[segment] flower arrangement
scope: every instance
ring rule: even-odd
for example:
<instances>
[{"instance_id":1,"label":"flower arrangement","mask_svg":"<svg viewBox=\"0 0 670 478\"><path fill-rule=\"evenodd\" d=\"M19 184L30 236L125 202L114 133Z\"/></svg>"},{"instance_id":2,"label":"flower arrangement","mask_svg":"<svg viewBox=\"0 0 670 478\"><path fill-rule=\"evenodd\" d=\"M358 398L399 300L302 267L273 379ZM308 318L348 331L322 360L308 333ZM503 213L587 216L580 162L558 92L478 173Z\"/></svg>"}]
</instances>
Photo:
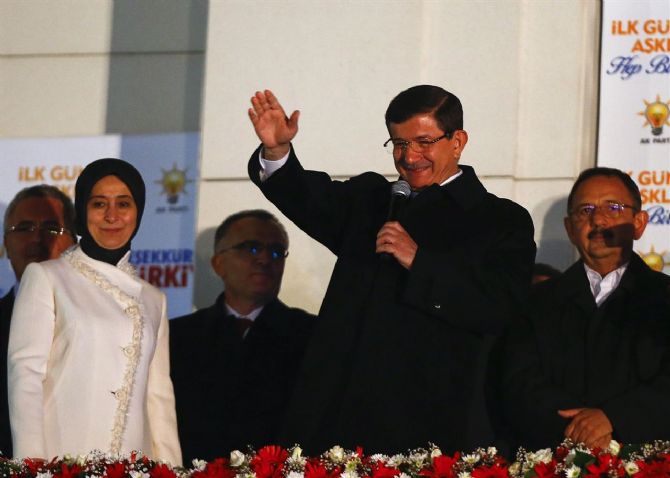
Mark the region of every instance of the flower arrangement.
<instances>
[{"instance_id":1,"label":"flower arrangement","mask_svg":"<svg viewBox=\"0 0 670 478\"><path fill-rule=\"evenodd\" d=\"M266 446L255 452L243 453L235 450L228 458L219 458L212 461L194 460L190 468L175 467L166 463L152 460L138 452L122 455L113 455L95 451L85 456L55 458L51 461L27 459L19 460L0 459L0 476L22 478L294 478L670 478L670 442L657 442L636 446L622 446L613 440L607 449L589 449L566 441L555 450L545 449L534 452L519 449L515 461L510 463L498 454L495 448L479 448L468 454L444 455L436 445L414 450L407 453L390 456L379 454L366 456L360 448L354 451L335 446L318 457L304 457L299 446L287 449L276 446Z\"/></svg>"}]
</instances>

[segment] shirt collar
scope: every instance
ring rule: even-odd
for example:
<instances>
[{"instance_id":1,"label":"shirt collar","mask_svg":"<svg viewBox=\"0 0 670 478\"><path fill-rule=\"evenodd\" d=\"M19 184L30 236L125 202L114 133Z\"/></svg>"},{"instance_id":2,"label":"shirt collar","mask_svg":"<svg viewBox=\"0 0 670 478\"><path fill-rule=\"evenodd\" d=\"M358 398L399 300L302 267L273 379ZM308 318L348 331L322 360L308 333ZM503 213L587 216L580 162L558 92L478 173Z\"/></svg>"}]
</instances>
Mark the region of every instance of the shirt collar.
<instances>
[{"instance_id":1,"label":"shirt collar","mask_svg":"<svg viewBox=\"0 0 670 478\"><path fill-rule=\"evenodd\" d=\"M253 321L258 317L265 306L261 306L255 309L248 314L242 314L237 311L231 307L226 303L225 305L227 314L232 315L237 318L241 318L242 317L247 318Z\"/></svg>"},{"instance_id":2,"label":"shirt collar","mask_svg":"<svg viewBox=\"0 0 670 478\"><path fill-rule=\"evenodd\" d=\"M440 182L440 186L443 186L451 182L463 174L463 171L459 168L457 172L451 176L441 183Z\"/></svg>"},{"instance_id":3,"label":"shirt collar","mask_svg":"<svg viewBox=\"0 0 670 478\"><path fill-rule=\"evenodd\" d=\"M619 286L622 277L627 268L629 263L627 262L618 268L605 275L604 277L584 263L584 266L592 294L598 306Z\"/></svg>"}]
</instances>

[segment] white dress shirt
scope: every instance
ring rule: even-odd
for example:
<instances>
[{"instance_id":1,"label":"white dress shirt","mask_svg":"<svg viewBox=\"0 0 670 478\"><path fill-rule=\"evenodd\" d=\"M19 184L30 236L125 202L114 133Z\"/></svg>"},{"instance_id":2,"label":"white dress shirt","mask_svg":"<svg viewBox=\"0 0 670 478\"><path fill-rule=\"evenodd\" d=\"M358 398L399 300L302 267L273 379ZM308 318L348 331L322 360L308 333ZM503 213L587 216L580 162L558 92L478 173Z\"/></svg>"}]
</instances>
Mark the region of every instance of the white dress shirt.
<instances>
[{"instance_id":1,"label":"white dress shirt","mask_svg":"<svg viewBox=\"0 0 670 478\"><path fill-rule=\"evenodd\" d=\"M584 266L590 286L591 291L598 306L600 306L603 301L617 288L624 273L629 263L625 263L625 264L607 274L603 277L597 272L585 264Z\"/></svg>"}]
</instances>

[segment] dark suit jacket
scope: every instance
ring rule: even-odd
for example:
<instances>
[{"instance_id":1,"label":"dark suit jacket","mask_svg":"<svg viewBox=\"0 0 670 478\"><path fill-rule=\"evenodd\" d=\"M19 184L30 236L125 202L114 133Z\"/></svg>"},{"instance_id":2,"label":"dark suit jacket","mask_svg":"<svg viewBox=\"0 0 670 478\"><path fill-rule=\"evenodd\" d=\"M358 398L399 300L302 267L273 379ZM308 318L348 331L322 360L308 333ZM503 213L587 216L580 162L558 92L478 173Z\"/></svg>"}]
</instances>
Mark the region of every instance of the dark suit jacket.
<instances>
[{"instance_id":1,"label":"dark suit jacket","mask_svg":"<svg viewBox=\"0 0 670 478\"><path fill-rule=\"evenodd\" d=\"M9 333L11 317L14 303L14 292L12 288L0 301L0 450L5 457L12 457L13 453L11 432L9 419L8 400L7 377L7 360Z\"/></svg>"},{"instance_id":2,"label":"dark suit jacket","mask_svg":"<svg viewBox=\"0 0 670 478\"><path fill-rule=\"evenodd\" d=\"M275 441L278 424L285 409L315 317L302 310L288 307L278 300L268 303L257 318L244 339L239 336L234 317L226 315L224 294L221 294L213 306L170 321L171 376L174 384L178 425L184 463L189 463L194 458L211 460L216 457L227 457L233 449L246 450L247 444L257 448Z\"/></svg>"},{"instance_id":3,"label":"dark suit jacket","mask_svg":"<svg viewBox=\"0 0 670 478\"><path fill-rule=\"evenodd\" d=\"M603 409L613 425L615 438L628 443L650 442L654 439L670 439L670 416L665 408L670 398L670 277L652 270L634 253L628 267L615 291L597 308L582 264L579 260L560 277L540 284L534 289L527 314L511 332L507 347L508 360L505 376L505 407L510 421L515 427L521 445L534 449L556 445L563 439L563 432L569 421L558 416L556 410L580 407L594 407Z\"/></svg>"},{"instance_id":4,"label":"dark suit jacket","mask_svg":"<svg viewBox=\"0 0 670 478\"><path fill-rule=\"evenodd\" d=\"M471 167L461 166L463 175L444 187L433 185L411 200L399 216L399 221L419 246L411 271L406 270L393 259L384 261L375 251L376 234L387 218L391 184L380 174L366 173L343 182L332 181L326 173L303 170L292 150L287 163L262 184L259 180L258 149L249 161L249 176L275 205L298 226L337 255L337 260L282 434L282 444L301 443L309 454L318 454L337 443L349 448L360 444L370 452L402 452L434 441L445 451L494 444L494 436L485 394L491 347L527 291L535 250L532 221L521 206L487 193Z\"/></svg>"}]
</instances>

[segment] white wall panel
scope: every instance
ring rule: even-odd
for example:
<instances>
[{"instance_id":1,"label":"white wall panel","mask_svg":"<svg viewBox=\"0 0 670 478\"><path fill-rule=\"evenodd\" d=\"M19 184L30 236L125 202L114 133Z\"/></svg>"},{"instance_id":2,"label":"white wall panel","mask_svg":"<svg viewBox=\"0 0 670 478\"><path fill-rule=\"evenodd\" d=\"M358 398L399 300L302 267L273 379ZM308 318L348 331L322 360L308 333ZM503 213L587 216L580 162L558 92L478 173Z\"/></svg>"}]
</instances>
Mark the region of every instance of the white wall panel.
<instances>
[{"instance_id":1,"label":"white wall panel","mask_svg":"<svg viewBox=\"0 0 670 478\"><path fill-rule=\"evenodd\" d=\"M112 16L113 5L111 0L3 0L0 4L0 55L57 54L108 53L111 44Z\"/></svg>"},{"instance_id":2,"label":"white wall panel","mask_svg":"<svg viewBox=\"0 0 670 478\"><path fill-rule=\"evenodd\" d=\"M0 58L0 92L0 134L4 137L40 137L90 135L103 133L105 129L108 83L108 58L102 55L93 57L83 56L59 57L26 57Z\"/></svg>"}]
</instances>

